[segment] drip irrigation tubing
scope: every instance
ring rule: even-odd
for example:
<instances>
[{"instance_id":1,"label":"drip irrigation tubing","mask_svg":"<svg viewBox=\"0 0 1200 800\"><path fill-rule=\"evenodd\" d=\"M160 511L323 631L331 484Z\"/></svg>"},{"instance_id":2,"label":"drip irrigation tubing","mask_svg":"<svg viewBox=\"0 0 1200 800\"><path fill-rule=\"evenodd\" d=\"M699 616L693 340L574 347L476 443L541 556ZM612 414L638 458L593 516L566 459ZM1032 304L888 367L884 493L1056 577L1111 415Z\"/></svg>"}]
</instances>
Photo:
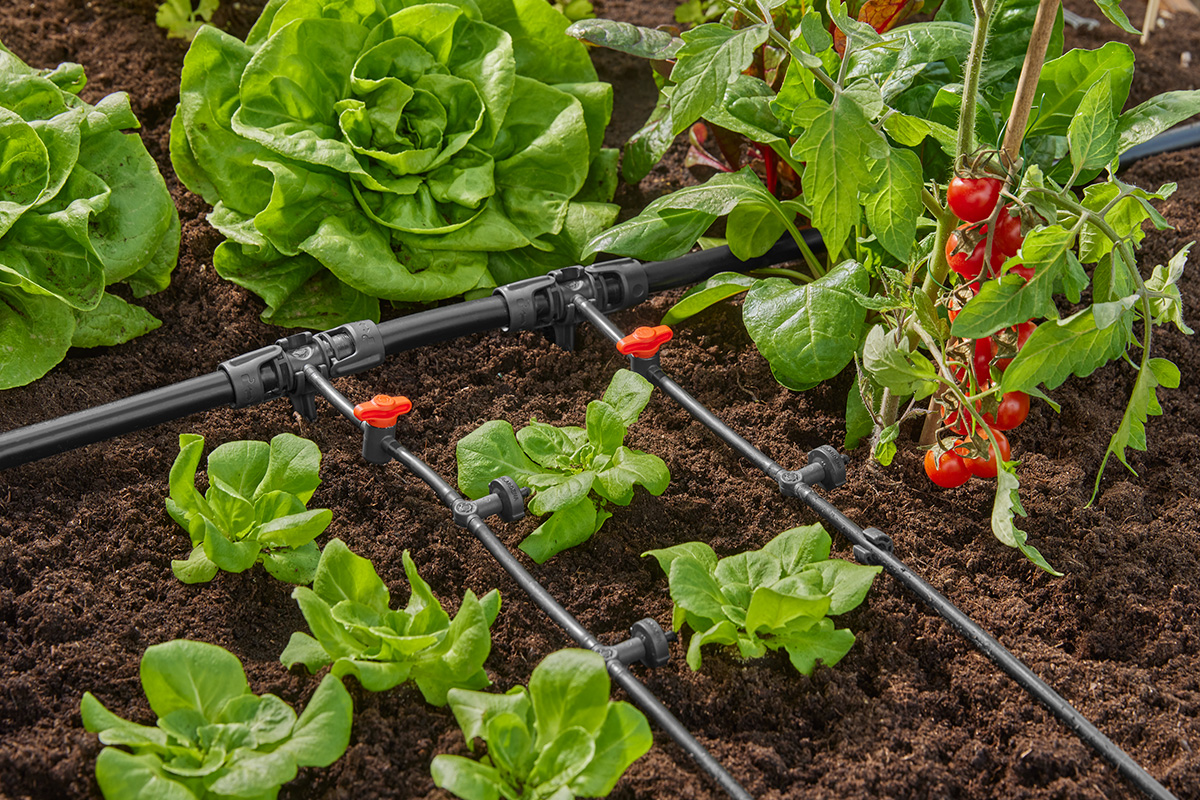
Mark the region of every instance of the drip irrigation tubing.
<instances>
[{"instance_id":1,"label":"drip irrigation tubing","mask_svg":"<svg viewBox=\"0 0 1200 800\"><path fill-rule=\"evenodd\" d=\"M352 405L333 385L310 366L306 373L313 388L364 433L364 454L373 453L367 460L373 463L382 463L389 459L397 461L432 489L442 503L453 512L456 523L467 529L543 612L578 644L601 655L611 678L628 694L630 698L735 800L752 800L752 796L742 787L654 694L632 674L621 656L624 648L604 645L590 632L529 573L488 526L483 501L472 502L463 497L436 471L395 439L394 428L378 428L359 420ZM631 660L642 660L643 647L634 651Z\"/></svg>"},{"instance_id":2,"label":"drip irrigation tubing","mask_svg":"<svg viewBox=\"0 0 1200 800\"><path fill-rule=\"evenodd\" d=\"M298 334L226 362L212 373L101 405L0 433L0 471L189 415L225 406L239 408L302 391L302 386L287 386L287 375L272 366L256 363L258 374L251 377L260 383L253 391L244 391L232 372L244 361L270 350L272 358L293 354L297 349L312 348L312 334ZM360 368L335 374L351 374L382 362L382 357L476 333L511 327L510 299L498 294L489 297L448 305L383 322L376 326L376 358ZM697 252L671 260L640 265L645 277L643 290L638 296L611 296L605 310L615 311L644 301L648 294L700 281L727 269L753 270L799 259L800 249L790 237L783 238L761 257L742 262L733 257L726 246ZM534 297L533 318L547 313L545 297ZM821 247L820 236L808 229L803 234L810 247ZM621 265L639 265L634 260L622 260Z\"/></svg>"},{"instance_id":3,"label":"drip irrigation tubing","mask_svg":"<svg viewBox=\"0 0 1200 800\"><path fill-rule=\"evenodd\" d=\"M630 355L631 369L640 374L778 484L783 495L796 497L830 524L854 545L854 555L860 562L882 567L1014 680L1141 791L1153 800L1174 800L1178 799L1033 671L955 605L893 555L890 538L877 529L862 529L815 490L814 483L832 489L845 483L845 465L849 458L827 447L811 452L808 466L799 471L787 470L746 440L664 373L657 352L645 359ZM616 345L627 336L586 298L578 295L571 302L583 316Z\"/></svg>"}]
</instances>

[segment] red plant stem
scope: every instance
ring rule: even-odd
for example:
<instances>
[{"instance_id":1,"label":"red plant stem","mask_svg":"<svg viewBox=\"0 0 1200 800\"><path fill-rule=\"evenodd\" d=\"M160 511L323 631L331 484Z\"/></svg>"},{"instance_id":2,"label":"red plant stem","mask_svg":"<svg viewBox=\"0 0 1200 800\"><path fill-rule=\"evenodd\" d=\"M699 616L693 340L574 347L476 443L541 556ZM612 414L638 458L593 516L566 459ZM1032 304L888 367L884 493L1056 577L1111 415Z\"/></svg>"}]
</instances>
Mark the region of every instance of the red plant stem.
<instances>
[{"instance_id":1,"label":"red plant stem","mask_svg":"<svg viewBox=\"0 0 1200 800\"><path fill-rule=\"evenodd\" d=\"M775 152L769 145L757 144L757 148L764 161L767 187L768 192L775 196L778 185L778 156Z\"/></svg>"}]
</instances>

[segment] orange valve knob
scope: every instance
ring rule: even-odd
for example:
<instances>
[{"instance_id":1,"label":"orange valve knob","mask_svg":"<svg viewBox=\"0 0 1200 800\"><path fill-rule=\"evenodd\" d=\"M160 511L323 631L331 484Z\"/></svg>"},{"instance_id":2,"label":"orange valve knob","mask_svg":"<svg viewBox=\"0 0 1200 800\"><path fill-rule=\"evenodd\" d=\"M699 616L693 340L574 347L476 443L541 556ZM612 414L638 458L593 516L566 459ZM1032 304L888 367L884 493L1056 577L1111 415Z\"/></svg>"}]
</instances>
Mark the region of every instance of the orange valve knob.
<instances>
[{"instance_id":1,"label":"orange valve knob","mask_svg":"<svg viewBox=\"0 0 1200 800\"><path fill-rule=\"evenodd\" d=\"M381 394L375 396L369 401L356 405L354 409L355 417L377 428L388 428L394 426L398 417L410 411L413 403L407 398L402 396L395 397Z\"/></svg>"},{"instance_id":2,"label":"orange valve knob","mask_svg":"<svg viewBox=\"0 0 1200 800\"><path fill-rule=\"evenodd\" d=\"M655 356L663 344L673 338L673 330L669 327L664 325L653 327L639 327L634 332L620 340L616 346L620 353L644 359Z\"/></svg>"}]
</instances>

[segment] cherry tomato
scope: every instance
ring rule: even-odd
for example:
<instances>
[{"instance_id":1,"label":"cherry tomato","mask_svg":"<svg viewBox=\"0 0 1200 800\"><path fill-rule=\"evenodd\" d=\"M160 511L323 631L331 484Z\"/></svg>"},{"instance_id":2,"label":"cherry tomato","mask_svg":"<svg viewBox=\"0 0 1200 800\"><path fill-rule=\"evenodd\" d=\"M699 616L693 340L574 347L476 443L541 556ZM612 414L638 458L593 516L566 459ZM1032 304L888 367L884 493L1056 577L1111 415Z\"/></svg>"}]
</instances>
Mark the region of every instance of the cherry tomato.
<instances>
[{"instance_id":1,"label":"cherry tomato","mask_svg":"<svg viewBox=\"0 0 1200 800\"><path fill-rule=\"evenodd\" d=\"M962 485L970 479L971 475L966 466L963 458L954 451L948 451L935 459L934 450L928 450L925 457L925 471L932 482L943 488L954 488Z\"/></svg>"},{"instance_id":2,"label":"cherry tomato","mask_svg":"<svg viewBox=\"0 0 1200 800\"><path fill-rule=\"evenodd\" d=\"M978 222L988 218L996 207L1004 181L997 178L986 177L982 178L967 178L956 176L950 183L947 193L947 201L950 208L957 216L967 222Z\"/></svg>"},{"instance_id":3,"label":"cherry tomato","mask_svg":"<svg viewBox=\"0 0 1200 800\"><path fill-rule=\"evenodd\" d=\"M993 238L993 250L1001 253L1006 257L1017 254L1023 242L1024 238L1021 232L1021 220L1019 216L1014 216L1008 212L1010 207L1005 205L998 215L996 232Z\"/></svg>"},{"instance_id":4,"label":"cherry tomato","mask_svg":"<svg viewBox=\"0 0 1200 800\"><path fill-rule=\"evenodd\" d=\"M959 247L961 227L948 237L945 251L947 260L951 268L966 281L973 281L979 277L984 268L984 255L986 247L986 241L981 241L970 254L953 252Z\"/></svg>"},{"instance_id":5,"label":"cherry tomato","mask_svg":"<svg viewBox=\"0 0 1200 800\"><path fill-rule=\"evenodd\" d=\"M1032 333L1037 327L1037 323L1031 321L1027 321L1016 326L1017 336L1017 351L1021 350ZM1011 362L1013 358L1005 358L997 361L998 368L1002 371L1006 369Z\"/></svg>"},{"instance_id":6,"label":"cherry tomato","mask_svg":"<svg viewBox=\"0 0 1200 800\"><path fill-rule=\"evenodd\" d=\"M990 363L995 354L995 346L990 338L975 340L973 364L977 387L983 388L989 385L991 380Z\"/></svg>"},{"instance_id":7,"label":"cherry tomato","mask_svg":"<svg viewBox=\"0 0 1200 800\"><path fill-rule=\"evenodd\" d=\"M963 458L964 463L971 475L982 478L996 478L998 470L998 462L989 440L987 459L979 458ZM992 431L998 443L1001 458L1005 461L1011 460L1011 449L1008 441L1004 433L993 428Z\"/></svg>"},{"instance_id":8,"label":"cherry tomato","mask_svg":"<svg viewBox=\"0 0 1200 800\"><path fill-rule=\"evenodd\" d=\"M1011 273L1019 275L1027 282L1032 278L1036 271L1035 268L1017 264L1009 270Z\"/></svg>"},{"instance_id":9,"label":"cherry tomato","mask_svg":"<svg viewBox=\"0 0 1200 800\"><path fill-rule=\"evenodd\" d=\"M949 413L945 418L946 425L953 431L961 435L966 435L969 428L972 432L975 429L976 423L974 416L970 414L960 415L959 411L956 410Z\"/></svg>"},{"instance_id":10,"label":"cherry tomato","mask_svg":"<svg viewBox=\"0 0 1200 800\"><path fill-rule=\"evenodd\" d=\"M1024 392L1015 391L1005 393L999 403L994 422L991 414L984 414L983 418L995 431L1009 431L1019 426L1027 417L1030 406L1030 397Z\"/></svg>"}]
</instances>

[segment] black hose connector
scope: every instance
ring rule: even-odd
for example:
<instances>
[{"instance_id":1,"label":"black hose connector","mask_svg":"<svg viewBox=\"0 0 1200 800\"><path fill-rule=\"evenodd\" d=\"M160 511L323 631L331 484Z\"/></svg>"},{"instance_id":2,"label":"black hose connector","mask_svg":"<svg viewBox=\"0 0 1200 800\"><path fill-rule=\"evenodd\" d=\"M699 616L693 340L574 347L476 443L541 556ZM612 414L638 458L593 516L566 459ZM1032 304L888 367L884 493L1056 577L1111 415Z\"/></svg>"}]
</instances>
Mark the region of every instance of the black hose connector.
<instances>
[{"instance_id":1,"label":"black hose connector","mask_svg":"<svg viewBox=\"0 0 1200 800\"><path fill-rule=\"evenodd\" d=\"M669 662L670 654L669 645L679 639L674 631L664 631L655 619L647 617L633 624L629 630L631 638L611 647L600 647L601 655L619 661L627 667L638 661L648 668L656 668L664 666Z\"/></svg>"},{"instance_id":2,"label":"black hose connector","mask_svg":"<svg viewBox=\"0 0 1200 800\"><path fill-rule=\"evenodd\" d=\"M831 491L845 484L847 479L846 474L846 467L850 459L848 455L840 454L832 447L828 445L822 445L808 453L808 460L810 465L820 465L823 473L821 478L815 482L827 490Z\"/></svg>"},{"instance_id":3,"label":"black hose connector","mask_svg":"<svg viewBox=\"0 0 1200 800\"><path fill-rule=\"evenodd\" d=\"M862 565L873 566L883 566L883 559L876 554L880 552L890 555L894 554L894 543L890 536L879 529L873 527L865 529L863 533L867 540L875 549L861 544L854 544L852 550L855 560Z\"/></svg>"}]
</instances>

